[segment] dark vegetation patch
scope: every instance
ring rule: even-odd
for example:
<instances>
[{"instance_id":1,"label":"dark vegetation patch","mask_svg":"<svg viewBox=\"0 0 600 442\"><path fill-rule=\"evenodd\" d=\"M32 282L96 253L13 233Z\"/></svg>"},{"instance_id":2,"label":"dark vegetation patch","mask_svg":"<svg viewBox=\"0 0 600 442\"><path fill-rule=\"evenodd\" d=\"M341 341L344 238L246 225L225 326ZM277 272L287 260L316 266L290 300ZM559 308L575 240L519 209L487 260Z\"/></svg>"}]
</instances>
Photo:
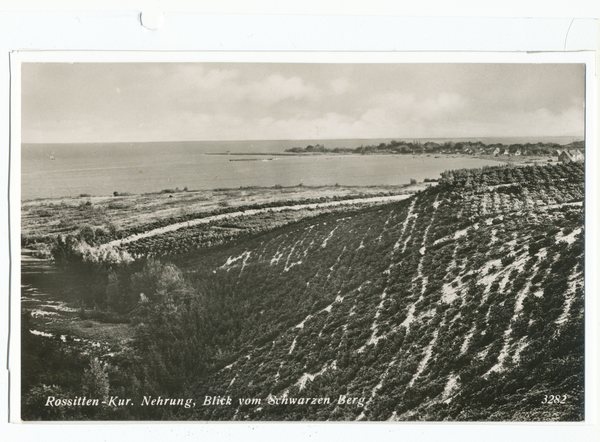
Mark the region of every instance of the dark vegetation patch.
<instances>
[{"instance_id":1,"label":"dark vegetation patch","mask_svg":"<svg viewBox=\"0 0 600 442\"><path fill-rule=\"evenodd\" d=\"M337 213L302 214L297 220L285 212L206 226L211 235L245 232L202 247L183 250L176 248L204 234L200 228L155 238L163 245L145 245L155 256L128 263L84 262L65 248L60 262L66 287L83 309L73 329L94 329L105 311L116 322L125 317L134 331L132 341L112 340L109 350L71 341L32 335L27 331L40 323L23 313L23 418L34 419L354 420L362 414L366 420L493 421L579 421L583 420L584 327L584 258L583 207L564 203L583 200L583 167L577 164L522 168L503 167L447 172L437 185L401 202ZM69 397L82 394L82 384L88 395L119 395L141 402L141 396L184 397L225 396L262 398L261 405L183 408L124 407L119 409L55 408L43 406L48 395ZM330 397L332 404L319 406L265 405L268 395L283 396L294 397ZM339 395L365 398L366 407L336 407ZM82 229L79 240L97 238L95 229ZM548 395L566 396L563 404L545 404ZM560 238L582 229L567 241Z\"/></svg>"}]
</instances>

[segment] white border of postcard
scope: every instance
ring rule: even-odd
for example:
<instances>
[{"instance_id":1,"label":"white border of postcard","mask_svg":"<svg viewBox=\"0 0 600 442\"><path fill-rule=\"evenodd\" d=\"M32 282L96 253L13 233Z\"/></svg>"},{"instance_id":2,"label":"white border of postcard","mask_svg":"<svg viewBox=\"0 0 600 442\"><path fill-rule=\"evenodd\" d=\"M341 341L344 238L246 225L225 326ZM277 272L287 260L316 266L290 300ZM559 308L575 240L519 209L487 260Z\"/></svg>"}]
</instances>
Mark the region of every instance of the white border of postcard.
<instances>
[{"instance_id":1,"label":"white border of postcard","mask_svg":"<svg viewBox=\"0 0 600 442\"><path fill-rule=\"evenodd\" d=\"M335 63L560 63L586 63L586 241L586 371L585 392L586 422L581 424L548 423L512 424L374 424L343 426L343 434L350 437L392 432L397 436L418 434L423 430L433 430L440 438L444 433L446 438L461 434L459 430L463 428L464 436L476 434L496 439L493 433L501 427L504 438L524 437L533 428L553 426L562 435L561 428L595 425L598 368L597 359L597 302L594 295L598 292L598 234L596 226L600 225L596 201L599 184L597 170L598 158L596 132L597 115L595 63L594 52L540 53L479 53L457 52L400 53L362 52L345 53L337 52L137 52L15 52L10 55L11 75L11 180L10 193L11 209L10 214L12 251L11 296L11 320L9 366L11 382L10 422L19 422L20 402L20 384L19 380L20 364L20 264L19 260L20 228L20 82L19 67L22 62L218 62ZM270 430L276 430L283 438L290 430L307 431L305 425L293 424L270 424ZM311 423L308 428L318 427L319 434L336 435L339 431L339 424L321 424ZM224 433L223 424L214 424L208 431L216 430L217 436ZM266 424L257 422L242 424L247 429L256 428ZM151 431L159 423L154 423L147 428ZM226 427L240 429L240 424Z\"/></svg>"}]
</instances>

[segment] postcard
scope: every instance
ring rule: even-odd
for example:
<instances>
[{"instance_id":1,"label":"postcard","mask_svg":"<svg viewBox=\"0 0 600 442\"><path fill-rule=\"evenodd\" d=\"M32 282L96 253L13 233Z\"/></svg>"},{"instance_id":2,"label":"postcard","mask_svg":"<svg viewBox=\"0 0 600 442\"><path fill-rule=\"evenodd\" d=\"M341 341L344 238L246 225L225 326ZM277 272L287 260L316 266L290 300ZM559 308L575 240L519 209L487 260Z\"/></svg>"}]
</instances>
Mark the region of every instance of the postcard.
<instances>
[{"instance_id":1,"label":"postcard","mask_svg":"<svg viewBox=\"0 0 600 442\"><path fill-rule=\"evenodd\" d=\"M58 53L13 53L17 142L11 143L11 216L13 248L12 313L18 363L13 368L13 408L22 422L174 422L376 422L399 426L409 422L471 422L586 423L589 392L586 370L594 338L585 332L594 316L587 284L586 235L589 200L586 190L590 160L595 161L594 138L593 60L588 53L536 54L491 54L189 53L165 57L158 53Z\"/></svg>"}]
</instances>

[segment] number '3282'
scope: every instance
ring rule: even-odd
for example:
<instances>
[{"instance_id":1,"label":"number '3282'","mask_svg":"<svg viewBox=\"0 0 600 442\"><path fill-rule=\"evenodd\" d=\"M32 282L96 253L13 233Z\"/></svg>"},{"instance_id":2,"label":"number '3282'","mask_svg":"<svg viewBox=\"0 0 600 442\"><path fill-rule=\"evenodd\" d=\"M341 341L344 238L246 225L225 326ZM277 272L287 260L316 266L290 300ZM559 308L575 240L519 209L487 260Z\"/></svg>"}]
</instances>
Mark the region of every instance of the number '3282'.
<instances>
[{"instance_id":1,"label":"number '3282'","mask_svg":"<svg viewBox=\"0 0 600 442\"><path fill-rule=\"evenodd\" d=\"M544 404L564 404L566 403L567 395L544 395L544 398L541 403Z\"/></svg>"}]
</instances>

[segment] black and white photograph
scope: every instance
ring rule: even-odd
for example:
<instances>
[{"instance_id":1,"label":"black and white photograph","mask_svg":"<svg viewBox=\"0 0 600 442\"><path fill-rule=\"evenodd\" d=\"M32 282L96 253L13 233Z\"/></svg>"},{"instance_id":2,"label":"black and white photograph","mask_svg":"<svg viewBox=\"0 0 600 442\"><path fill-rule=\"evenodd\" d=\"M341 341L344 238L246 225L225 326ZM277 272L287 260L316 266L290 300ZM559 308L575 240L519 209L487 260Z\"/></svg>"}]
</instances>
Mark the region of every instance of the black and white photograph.
<instances>
[{"instance_id":1,"label":"black and white photograph","mask_svg":"<svg viewBox=\"0 0 600 442\"><path fill-rule=\"evenodd\" d=\"M585 220L586 196L586 61L528 55L507 63L506 57L476 62L395 57L394 62L222 61L164 62L24 61L20 63L20 145L16 151L20 192L20 265L20 417L22 421L134 421L549 422L586 422L586 349Z\"/></svg>"}]
</instances>

